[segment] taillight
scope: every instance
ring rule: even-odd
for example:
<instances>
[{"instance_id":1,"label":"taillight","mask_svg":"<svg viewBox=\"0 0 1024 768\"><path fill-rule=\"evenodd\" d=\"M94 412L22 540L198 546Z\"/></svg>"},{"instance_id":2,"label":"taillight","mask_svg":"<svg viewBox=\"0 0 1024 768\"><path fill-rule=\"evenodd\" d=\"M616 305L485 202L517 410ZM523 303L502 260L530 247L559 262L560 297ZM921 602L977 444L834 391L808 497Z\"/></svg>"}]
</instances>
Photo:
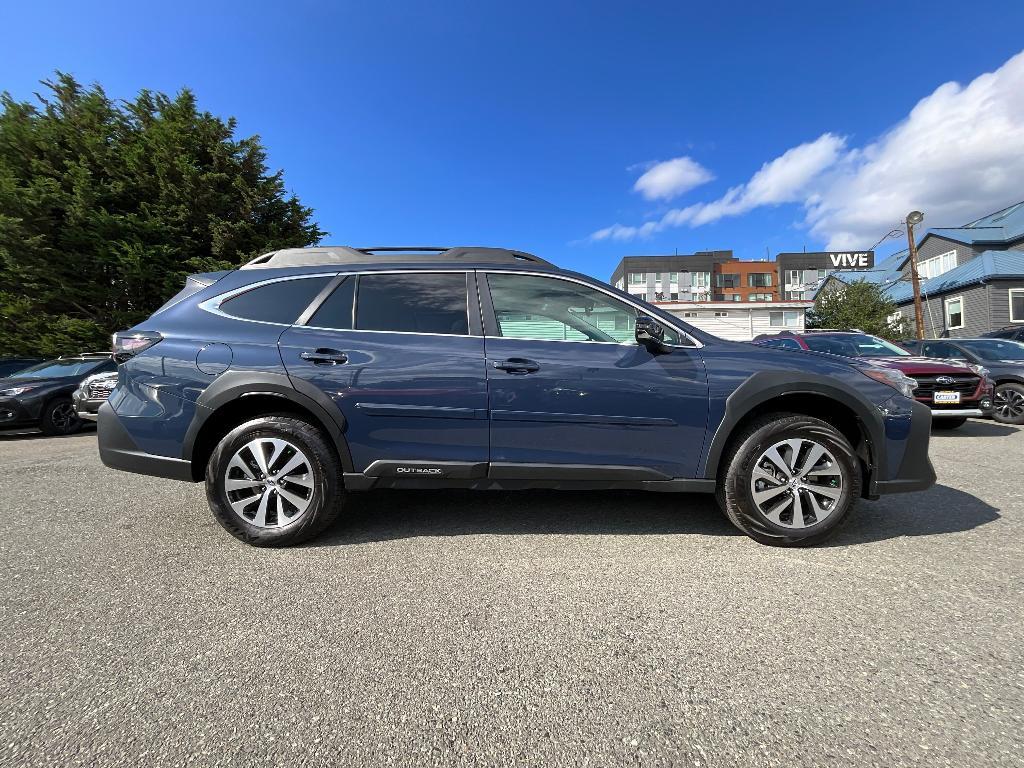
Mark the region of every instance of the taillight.
<instances>
[{"instance_id":1,"label":"taillight","mask_svg":"<svg viewBox=\"0 0 1024 768\"><path fill-rule=\"evenodd\" d=\"M113 334L113 358L118 363L122 363L156 344L163 338L161 334L154 332L146 332L126 331Z\"/></svg>"}]
</instances>

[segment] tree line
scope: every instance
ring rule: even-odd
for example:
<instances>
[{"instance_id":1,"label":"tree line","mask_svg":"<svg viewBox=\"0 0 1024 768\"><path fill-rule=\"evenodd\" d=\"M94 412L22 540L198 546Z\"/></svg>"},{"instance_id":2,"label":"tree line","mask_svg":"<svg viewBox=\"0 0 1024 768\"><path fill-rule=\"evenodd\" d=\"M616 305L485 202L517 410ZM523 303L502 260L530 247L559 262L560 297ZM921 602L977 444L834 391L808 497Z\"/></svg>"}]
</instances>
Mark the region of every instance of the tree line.
<instances>
[{"instance_id":1,"label":"tree line","mask_svg":"<svg viewBox=\"0 0 1024 768\"><path fill-rule=\"evenodd\" d=\"M325 235L313 219L313 211L285 189L281 171L270 173L260 136L236 138L236 122L199 109L194 93L185 88L173 96L144 89L131 101L112 100L99 85L83 86L68 74L57 72L33 102L15 100L7 91L0 95L0 355L50 356L110 348L110 333L139 323L182 287L187 274L232 268L267 250L315 244Z\"/></svg>"}]
</instances>

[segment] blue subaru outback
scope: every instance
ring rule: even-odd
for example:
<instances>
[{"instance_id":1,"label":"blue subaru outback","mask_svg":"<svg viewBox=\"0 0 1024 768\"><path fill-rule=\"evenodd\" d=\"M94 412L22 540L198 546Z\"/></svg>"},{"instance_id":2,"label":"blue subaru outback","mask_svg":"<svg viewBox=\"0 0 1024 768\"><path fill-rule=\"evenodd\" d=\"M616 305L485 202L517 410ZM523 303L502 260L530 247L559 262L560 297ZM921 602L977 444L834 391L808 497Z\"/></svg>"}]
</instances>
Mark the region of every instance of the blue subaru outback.
<instances>
[{"instance_id":1,"label":"blue subaru outback","mask_svg":"<svg viewBox=\"0 0 1024 768\"><path fill-rule=\"evenodd\" d=\"M319 534L342 513L349 493L381 488L614 489L714 493L731 523L765 545L796 546L818 543L838 529L857 499L928 488L936 479L928 457L930 410L909 397L915 382L897 371L812 352L777 350L721 340L606 284L522 252L491 248L379 248L319 247L271 252L234 271L193 275L180 293L139 326L114 336L119 382L98 414L100 455L109 467L187 481L204 481L213 515L232 535L257 546L291 545Z\"/></svg>"}]
</instances>

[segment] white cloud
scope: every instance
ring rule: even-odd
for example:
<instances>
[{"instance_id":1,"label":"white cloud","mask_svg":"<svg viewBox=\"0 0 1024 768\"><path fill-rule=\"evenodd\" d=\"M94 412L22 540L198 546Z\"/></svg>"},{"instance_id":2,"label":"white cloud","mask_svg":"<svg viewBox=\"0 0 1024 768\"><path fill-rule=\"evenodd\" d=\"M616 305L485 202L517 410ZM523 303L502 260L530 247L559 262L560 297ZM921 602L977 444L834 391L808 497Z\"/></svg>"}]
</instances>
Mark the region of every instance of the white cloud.
<instances>
[{"instance_id":1,"label":"white cloud","mask_svg":"<svg viewBox=\"0 0 1024 768\"><path fill-rule=\"evenodd\" d=\"M642 194L645 199L650 200L662 199L667 200L680 195L698 186L714 179L714 174L689 157L684 156L653 164L638 178L634 185L634 190Z\"/></svg>"},{"instance_id":2,"label":"white cloud","mask_svg":"<svg viewBox=\"0 0 1024 768\"><path fill-rule=\"evenodd\" d=\"M1020 53L993 72L981 75L965 87L953 81L942 85L916 105L907 118L876 141L851 154L834 179L814 197L807 201L810 232L827 241L829 249L868 247L914 209L925 212L927 226L957 226L1024 198L1024 53Z\"/></svg>"},{"instance_id":3,"label":"white cloud","mask_svg":"<svg viewBox=\"0 0 1024 768\"><path fill-rule=\"evenodd\" d=\"M922 209L930 226L955 226L1024 198L1024 53L1020 53L994 72L981 75L966 86L951 82L942 85L916 105L907 118L873 142L859 148L847 149L845 139L832 133L793 148L763 166L745 183L730 189L719 199L671 210L658 219L638 226L616 224L592 234L590 240L625 240L646 237L672 227L696 227L729 216L740 215L761 206L800 202L806 209L805 225L831 249L866 248L900 221L909 210Z\"/></svg>"}]
</instances>

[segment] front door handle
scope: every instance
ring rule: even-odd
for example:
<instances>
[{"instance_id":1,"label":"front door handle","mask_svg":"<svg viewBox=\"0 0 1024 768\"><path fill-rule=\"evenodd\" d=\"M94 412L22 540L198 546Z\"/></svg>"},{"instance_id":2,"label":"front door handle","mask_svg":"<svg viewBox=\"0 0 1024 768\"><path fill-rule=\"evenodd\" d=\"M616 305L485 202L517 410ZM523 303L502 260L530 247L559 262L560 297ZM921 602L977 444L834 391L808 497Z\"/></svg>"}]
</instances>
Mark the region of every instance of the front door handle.
<instances>
[{"instance_id":1,"label":"front door handle","mask_svg":"<svg viewBox=\"0 0 1024 768\"><path fill-rule=\"evenodd\" d=\"M343 364L348 362L348 355L338 350L327 348L319 348L312 352L307 351L300 353L300 358L316 365L334 365Z\"/></svg>"},{"instance_id":2,"label":"front door handle","mask_svg":"<svg viewBox=\"0 0 1024 768\"><path fill-rule=\"evenodd\" d=\"M511 374L518 375L524 375L538 371L541 368L539 364L531 360L523 358L508 358L510 359L499 361L492 361L492 366L496 369L503 370Z\"/></svg>"}]
</instances>

